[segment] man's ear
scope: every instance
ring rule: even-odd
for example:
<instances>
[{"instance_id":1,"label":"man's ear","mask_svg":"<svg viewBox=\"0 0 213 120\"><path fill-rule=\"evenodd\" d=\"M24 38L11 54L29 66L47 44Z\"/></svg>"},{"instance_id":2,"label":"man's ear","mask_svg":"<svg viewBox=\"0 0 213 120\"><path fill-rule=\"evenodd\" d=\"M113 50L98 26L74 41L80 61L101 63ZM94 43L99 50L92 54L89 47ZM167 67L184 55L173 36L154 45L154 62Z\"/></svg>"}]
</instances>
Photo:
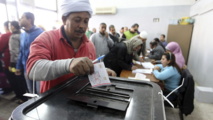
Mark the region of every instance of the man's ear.
<instances>
[{"instance_id":1,"label":"man's ear","mask_svg":"<svg viewBox=\"0 0 213 120\"><path fill-rule=\"evenodd\" d=\"M65 25L67 17L66 16L62 16L63 25Z\"/></svg>"}]
</instances>

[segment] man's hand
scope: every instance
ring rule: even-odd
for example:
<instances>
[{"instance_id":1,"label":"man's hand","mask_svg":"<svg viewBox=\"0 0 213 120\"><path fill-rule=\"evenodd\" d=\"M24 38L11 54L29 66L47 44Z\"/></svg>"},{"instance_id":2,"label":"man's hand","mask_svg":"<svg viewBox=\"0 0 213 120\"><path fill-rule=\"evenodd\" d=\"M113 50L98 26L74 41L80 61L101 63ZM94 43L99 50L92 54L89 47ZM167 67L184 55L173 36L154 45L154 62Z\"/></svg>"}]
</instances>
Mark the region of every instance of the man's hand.
<instances>
[{"instance_id":1,"label":"man's hand","mask_svg":"<svg viewBox=\"0 0 213 120\"><path fill-rule=\"evenodd\" d=\"M154 64L155 64L156 61L155 60L151 60L151 63Z\"/></svg>"},{"instance_id":2,"label":"man's hand","mask_svg":"<svg viewBox=\"0 0 213 120\"><path fill-rule=\"evenodd\" d=\"M19 76L20 74L21 76L21 70L20 69L16 69L15 75Z\"/></svg>"},{"instance_id":3,"label":"man's hand","mask_svg":"<svg viewBox=\"0 0 213 120\"><path fill-rule=\"evenodd\" d=\"M132 70L134 70L138 68L138 67L133 65L131 69Z\"/></svg>"},{"instance_id":4,"label":"man's hand","mask_svg":"<svg viewBox=\"0 0 213 120\"><path fill-rule=\"evenodd\" d=\"M160 70L160 67L156 66L152 69L155 70Z\"/></svg>"},{"instance_id":5,"label":"man's hand","mask_svg":"<svg viewBox=\"0 0 213 120\"><path fill-rule=\"evenodd\" d=\"M73 59L70 65L70 72L78 76L82 75L91 74L94 72L94 66L92 62L89 58L85 57L79 57L81 58L77 58Z\"/></svg>"},{"instance_id":6,"label":"man's hand","mask_svg":"<svg viewBox=\"0 0 213 120\"><path fill-rule=\"evenodd\" d=\"M139 59L140 62L144 62L144 58L143 57Z\"/></svg>"},{"instance_id":7,"label":"man's hand","mask_svg":"<svg viewBox=\"0 0 213 120\"><path fill-rule=\"evenodd\" d=\"M105 34L106 38L108 38L108 33L106 31Z\"/></svg>"},{"instance_id":8,"label":"man's hand","mask_svg":"<svg viewBox=\"0 0 213 120\"><path fill-rule=\"evenodd\" d=\"M107 72L109 76L113 76L116 77L117 76L115 72L112 70L108 68L106 68Z\"/></svg>"}]
</instances>

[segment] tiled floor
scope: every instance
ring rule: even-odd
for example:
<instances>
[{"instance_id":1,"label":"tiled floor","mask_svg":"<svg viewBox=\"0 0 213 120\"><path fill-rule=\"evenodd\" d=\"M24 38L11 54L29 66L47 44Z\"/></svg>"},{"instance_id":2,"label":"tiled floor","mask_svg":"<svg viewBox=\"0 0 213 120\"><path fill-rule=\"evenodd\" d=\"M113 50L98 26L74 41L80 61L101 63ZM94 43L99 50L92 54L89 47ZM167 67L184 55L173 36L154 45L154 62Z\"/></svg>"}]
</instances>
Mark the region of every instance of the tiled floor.
<instances>
[{"instance_id":1,"label":"tiled floor","mask_svg":"<svg viewBox=\"0 0 213 120\"><path fill-rule=\"evenodd\" d=\"M0 95L0 120L8 120L8 118L9 118L11 114L14 109L15 108L19 105L20 104L18 104L14 101L10 100L14 97L14 94L12 93L5 95Z\"/></svg>"},{"instance_id":2,"label":"tiled floor","mask_svg":"<svg viewBox=\"0 0 213 120\"><path fill-rule=\"evenodd\" d=\"M213 117L213 104L202 103L195 100L194 101L194 110L191 115L185 116L184 115L184 120L211 120ZM168 107L165 108L167 120L178 120L180 119L179 115L179 111L176 107L175 109Z\"/></svg>"},{"instance_id":3,"label":"tiled floor","mask_svg":"<svg viewBox=\"0 0 213 120\"><path fill-rule=\"evenodd\" d=\"M213 104L209 104L197 102L196 99L194 102L195 108L192 114L185 117L184 116L184 120L211 120L213 117ZM10 118L11 113L15 107L16 108L19 105L13 101L9 100L15 95L12 93L11 93L10 94L2 96L1 94L0 97L0 120L8 120L9 116ZM168 107L165 108L167 120L179 120L179 110L175 108L175 109Z\"/></svg>"}]
</instances>

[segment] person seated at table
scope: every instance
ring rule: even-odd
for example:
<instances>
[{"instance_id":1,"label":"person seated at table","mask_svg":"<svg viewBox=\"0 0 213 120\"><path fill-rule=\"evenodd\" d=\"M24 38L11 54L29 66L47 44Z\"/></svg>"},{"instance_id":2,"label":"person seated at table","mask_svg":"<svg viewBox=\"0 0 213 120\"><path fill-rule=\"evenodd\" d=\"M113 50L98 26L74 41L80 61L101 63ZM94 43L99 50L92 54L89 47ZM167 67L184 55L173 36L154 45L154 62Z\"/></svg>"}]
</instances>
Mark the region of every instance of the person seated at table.
<instances>
[{"instance_id":1,"label":"person seated at table","mask_svg":"<svg viewBox=\"0 0 213 120\"><path fill-rule=\"evenodd\" d=\"M161 62L163 64L159 64L155 65L154 69L153 74L157 79L164 81L165 90L164 88L163 92L165 96L167 94L179 86L181 77L181 70L177 64L176 64L175 60L175 56L171 52L167 52L162 55ZM171 99L175 99L173 98L168 98Z\"/></svg>"},{"instance_id":2,"label":"person seated at table","mask_svg":"<svg viewBox=\"0 0 213 120\"><path fill-rule=\"evenodd\" d=\"M186 68L185 61L185 60L182 53L181 49L178 43L176 42L169 42L166 47L166 51L172 52L175 56L176 58L176 63L178 64L179 68L183 69Z\"/></svg>"},{"instance_id":3,"label":"person seated at table","mask_svg":"<svg viewBox=\"0 0 213 120\"><path fill-rule=\"evenodd\" d=\"M154 42L155 40L164 50L165 51L166 50L164 45L160 42L159 38L154 38Z\"/></svg>"},{"instance_id":4,"label":"person seated at table","mask_svg":"<svg viewBox=\"0 0 213 120\"><path fill-rule=\"evenodd\" d=\"M150 44L150 48L152 49L148 56L150 59L160 60L164 52L165 52L163 48L155 41L151 41Z\"/></svg>"},{"instance_id":5,"label":"person seated at table","mask_svg":"<svg viewBox=\"0 0 213 120\"><path fill-rule=\"evenodd\" d=\"M132 64L132 60L133 58L136 59L135 56L137 53L137 51L141 49L142 41L140 38L136 38L138 39L133 39L116 44L106 56L105 55L104 62L106 67L110 68L116 72L117 76L120 76L120 74L123 69L128 70L134 70L138 68Z\"/></svg>"}]
</instances>

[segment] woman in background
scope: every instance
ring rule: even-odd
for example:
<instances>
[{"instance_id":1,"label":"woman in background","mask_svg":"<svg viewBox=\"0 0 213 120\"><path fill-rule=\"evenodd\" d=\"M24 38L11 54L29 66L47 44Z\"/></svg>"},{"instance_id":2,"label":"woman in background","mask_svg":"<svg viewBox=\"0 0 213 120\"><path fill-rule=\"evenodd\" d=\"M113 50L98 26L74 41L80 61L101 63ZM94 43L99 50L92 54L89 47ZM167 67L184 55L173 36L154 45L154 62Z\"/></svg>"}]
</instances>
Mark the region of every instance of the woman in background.
<instances>
[{"instance_id":1,"label":"woman in background","mask_svg":"<svg viewBox=\"0 0 213 120\"><path fill-rule=\"evenodd\" d=\"M166 47L166 50L173 53L174 54L176 59L176 63L178 64L179 68L184 69L185 67L185 60L182 53L181 49L178 43L174 42L169 42Z\"/></svg>"},{"instance_id":2,"label":"woman in background","mask_svg":"<svg viewBox=\"0 0 213 120\"><path fill-rule=\"evenodd\" d=\"M11 78L13 75L13 83L11 85L16 95L17 103L21 104L22 103L28 100L28 98L23 96L27 91L27 88L24 76L22 75L17 76L15 75L17 59L18 59L20 44L20 33L21 35L20 29L19 22L15 21L11 21L13 22L10 22L9 27L12 34L10 37L9 43L10 59L10 64L9 69L11 72Z\"/></svg>"},{"instance_id":3,"label":"woman in background","mask_svg":"<svg viewBox=\"0 0 213 120\"><path fill-rule=\"evenodd\" d=\"M137 53L137 51L141 49L142 41L140 38L135 38L137 39L133 39L126 41L115 44L115 45L111 50L105 57L104 60L105 66L115 71L118 76L120 76L120 74L123 69L128 70L134 70L138 68L132 64L132 59L136 59L135 56Z\"/></svg>"},{"instance_id":4,"label":"woman in background","mask_svg":"<svg viewBox=\"0 0 213 120\"><path fill-rule=\"evenodd\" d=\"M175 60L175 56L171 52L167 52L162 55L161 62L163 64L159 64L155 65L153 73L156 78L160 80L164 81L164 83L165 89L163 91L165 95L167 94L179 86L181 77L181 71L179 67L176 63ZM170 98L168 99L172 99L174 98Z\"/></svg>"}]
</instances>

